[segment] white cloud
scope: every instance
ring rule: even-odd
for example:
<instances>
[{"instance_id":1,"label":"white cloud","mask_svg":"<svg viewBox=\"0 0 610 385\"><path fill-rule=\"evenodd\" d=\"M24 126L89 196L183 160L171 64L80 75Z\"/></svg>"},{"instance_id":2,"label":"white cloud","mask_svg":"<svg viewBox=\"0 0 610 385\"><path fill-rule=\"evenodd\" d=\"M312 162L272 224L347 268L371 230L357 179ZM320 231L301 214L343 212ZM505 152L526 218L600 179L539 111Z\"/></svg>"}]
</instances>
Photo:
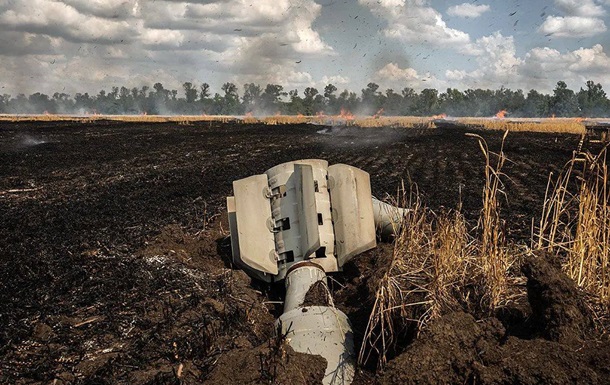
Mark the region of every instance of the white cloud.
<instances>
[{"instance_id":1,"label":"white cloud","mask_svg":"<svg viewBox=\"0 0 610 385\"><path fill-rule=\"evenodd\" d=\"M322 86L325 86L329 84L338 85L345 85L350 83L350 81L349 77L347 77L339 75L335 75L333 76L323 76L321 83Z\"/></svg>"},{"instance_id":2,"label":"white cloud","mask_svg":"<svg viewBox=\"0 0 610 385\"><path fill-rule=\"evenodd\" d=\"M464 80L468 75L467 71L461 70L446 70L445 75L445 76L449 81L453 82L458 81L458 82Z\"/></svg>"},{"instance_id":3,"label":"white cloud","mask_svg":"<svg viewBox=\"0 0 610 385\"><path fill-rule=\"evenodd\" d=\"M397 64L393 63L389 63L385 66L376 72L376 76L381 79L385 80L396 81L409 81L418 80L419 76L416 70L412 68L400 68Z\"/></svg>"},{"instance_id":4,"label":"white cloud","mask_svg":"<svg viewBox=\"0 0 610 385\"><path fill-rule=\"evenodd\" d=\"M490 10L490 5L475 5L471 3L462 3L462 4L449 7L447 13L453 16L469 18L477 18L486 12Z\"/></svg>"},{"instance_id":5,"label":"white cloud","mask_svg":"<svg viewBox=\"0 0 610 385\"><path fill-rule=\"evenodd\" d=\"M594 36L606 32L607 28L603 20L602 19L586 17L576 16L558 17L560 16L549 16L539 28L539 32L547 35L551 35L557 37L568 37L577 38Z\"/></svg>"},{"instance_id":6,"label":"white cloud","mask_svg":"<svg viewBox=\"0 0 610 385\"><path fill-rule=\"evenodd\" d=\"M429 0L359 0L360 4L370 9L373 14L387 21L387 26L384 32L385 36L412 43L425 43L429 45L458 47L469 42L470 38L467 33L448 27L439 12L431 7Z\"/></svg>"},{"instance_id":7,"label":"white cloud","mask_svg":"<svg viewBox=\"0 0 610 385\"><path fill-rule=\"evenodd\" d=\"M556 37L574 38L591 37L606 32L607 28L604 21L601 17L606 16L606 11L603 6L599 4L601 0L555 0L555 7L565 15L559 16L551 15L546 18L543 24L539 27L538 32ZM610 4L609 0L605 0L606 4Z\"/></svg>"},{"instance_id":8,"label":"white cloud","mask_svg":"<svg viewBox=\"0 0 610 385\"><path fill-rule=\"evenodd\" d=\"M121 38L128 41L136 34L134 26L123 20L115 20L81 14L78 10L67 4L48 0L28 0L15 3L12 8L4 10L0 15L0 25L16 30L41 34L49 36L61 37L71 41L82 42L96 41L100 43L118 42Z\"/></svg>"},{"instance_id":9,"label":"white cloud","mask_svg":"<svg viewBox=\"0 0 610 385\"><path fill-rule=\"evenodd\" d=\"M465 88L489 88L493 89L502 85L513 84L520 84L519 70L524 61L516 56L516 48L513 36L503 36L500 32L496 32L491 35L482 37L466 47L464 53L469 54L474 56L478 66L475 70L469 71L458 69L449 69L445 71L445 78L450 82L452 87Z\"/></svg>"},{"instance_id":10,"label":"white cloud","mask_svg":"<svg viewBox=\"0 0 610 385\"><path fill-rule=\"evenodd\" d=\"M139 0L58 0L76 9L81 13L100 17L118 19L130 18L137 14L139 6Z\"/></svg>"},{"instance_id":11,"label":"white cloud","mask_svg":"<svg viewBox=\"0 0 610 385\"><path fill-rule=\"evenodd\" d=\"M495 89L503 85L513 89L536 89L542 92L552 92L558 80L563 80L571 87L575 89L584 85L587 79L606 84L610 83L610 58L601 44L597 44L590 48L581 48L571 51L562 52L556 49L547 47L540 47L532 49L522 57L516 56L513 37L503 37L500 33L495 34L479 39L470 47L470 53L476 55L478 68L469 72L461 69L449 69L445 71L445 78L452 87L463 89L472 88L486 88Z\"/></svg>"},{"instance_id":12,"label":"white cloud","mask_svg":"<svg viewBox=\"0 0 610 385\"><path fill-rule=\"evenodd\" d=\"M555 6L565 14L568 16L593 17L599 17L605 15L605 11L602 6L597 4L594 0L555 0ZM610 4L608 1L607 4Z\"/></svg>"},{"instance_id":13,"label":"white cloud","mask_svg":"<svg viewBox=\"0 0 610 385\"><path fill-rule=\"evenodd\" d=\"M382 89L392 88L393 89L401 89L405 87L410 87L419 90L426 88L434 88L441 89L445 87L445 83L438 79L430 73L421 74L413 68L400 68L400 66L395 63L388 63L377 71L373 76L373 80L379 83Z\"/></svg>"},{"instance_id":14,"label":"white cloud","mask_svg":"<svg viewBox=\"0 0 610 385\"><path fill-rule=\"evenodd\" d=\"M133 85L144 78L137 74L154 71L159 77L154 81L163 81L167 87L180 88L180 82L200 79L213 84L215 78L220 83L232 79L281 84L288 87L315 83L311 74L306 70L298 69L296 62L333 55L333 48L324 42L314 27L314 22L320 14L322 7L313 0L172 0L154 1L132 0L13 0L10 6L0 5L0 60L5 68L0 70L2 78L14 79L6 69L8 65L4 58L14 56L15 70L20 59L26 64L20 70L25 75L16 82L7 86L11 92L43 91L41 84L47 85L47 92L65 88L66 72L71 80L67 92L93 91L112 86L112 81ZM59 55L62 59L55 59L54 65L46 65L48 55ZM35 81L28 72L39 75L44 73L45 82ZM59 64L65 62L72 63L69 70Z\"/></svg>"},{"instance_id":15,"label":"white cloud","mask_svg":"<svg viewBox=\"0 0 610 385\"><path fill-rule=\"evenodd\" d=\"M597 82L610 82L610 58L606 53L601 45L597 44L590 48L580 48L576 50L562 53L557 50L549 48L537 48L532 50L526 54L524 64L521 70L522 75L526 78L533 79L537 79L541 82L550 79L553 81L563 80L574 85L582 84L587 80L593 79Z\"/></svg>"}]
</instances>

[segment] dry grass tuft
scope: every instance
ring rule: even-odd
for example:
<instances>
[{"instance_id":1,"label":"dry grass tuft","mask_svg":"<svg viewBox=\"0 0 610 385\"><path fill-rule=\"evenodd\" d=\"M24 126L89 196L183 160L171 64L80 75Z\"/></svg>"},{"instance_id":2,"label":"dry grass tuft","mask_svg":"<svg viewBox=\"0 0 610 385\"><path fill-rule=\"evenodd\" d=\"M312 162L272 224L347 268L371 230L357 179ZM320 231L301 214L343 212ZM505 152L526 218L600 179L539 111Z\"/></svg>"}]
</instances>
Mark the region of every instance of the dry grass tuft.
<instances>
[{"instance_id":1,"label":"dry grass tuft","mask_svg":"<svg viewBox=\"0 0 610 385\"><path fill-rule=\"evenodd\" d=\"M401 230L396 240L391 260L385 273L377 283L375 300L359 356L359 364L367 362L373 352L377 354L379 367L383 367L387 362L387 355L394 346L400 330L404 328L408 322L423 322L419 318L424 314L417 315L419 309L410 309L430 304L425 298L429 291L427 287L426 276L429 266L429 255L431 227L427 211L421 204L420 198L416 194L408 204L403 206L409 208L403 219Z\"/></svg>"},{"instance_id":2,"label":"dry grass tuft","mask_svg":"<svg viewBox=\"0 0 610 385\"><path fill-rule=\"evenodd\" d=\"M607 312L610 308L610 189L608 176L607 155L607 145L596 156L588 152L577 151L554 183L550 177L537 236L537 249L546 250L562 256L562 265L565 272ZM577 192L573 194L569 192L577 187Z\"/></svg>"},{"instance_id":3,"label":"dry grass tuft","mask_svg":"<svg viewBox=\"0 0 610 385\"><path fill-rule=\"evenodd\" d=\"M508 270L512 264L503 231L503 223L500 217L500 203L498 199L499 194L505 195L502 180L506 175L502 172L506 159L503 150L508 131L503 136L500 152L495 154L490 151L484 139L478 135L472 134L466 134L477 139L485 159L485 185L483 191L483 206L478 225L478 229L480 233L480 239L478 260L482 276L483 293L482 300L482 308L491 312L498 308L506 298L508 287ZM497 157L496 163L492 164L491 156Z\"/></svg>"},{"instance_id":4,"label":"dry grass tuft","mask_svg":"<svg viewBox=\"0 0 610 385\"><path fill-rule=\"evenodd\" d=\"M431 321L450 311L463 310L489 315L507 302L511 285L509 270L513 262L503 234L498 195L503 194L502 171L506 159L501 149L498 154L491 153L482 137L472 134L479 142L486 161L485 174L486 182L483 194L483 208L477 227L470 234L465 218L459 211L437 214L424 207L416 193L411 193L409 201L402 205L407 208L396 239L391 260L382 277L376 284L375 300L359 355L359 363L364 364L374 355L378 357L378 368L384 367L400 336L406 329L409 323L413 324L420 330ZM492 157L498 158L492 165Z\"/></svg>"},{"instance_id":5,"label":"dry grass tuft","mask_svg":"<svg viewBox=\"0 0 610 385\"><path fill-rule=\"evenodd\" d=\"M376 285L375 300L359 356L359 363L364 364L374 355L378 357L377 366L383 368L399 337L411 323L415 323L419 329L430 321L449 311L461 308L469 299L470 274L474 261L473 257L472 240L469 236L465 219L459 212L454 212L438 215L423 206L417 194L412 192L408 203L401 205L408 208L403 219L390 262L385 272Z\"/></svg>"},{"instance_id":6,"label":"dry grass tuft","mask_svg":"<svg viewBox=\"0 0 610 385\"><path fill-rule=\"evenodd\" d=\"M469 235L466 220L460 212L455 211L437 218L435 231L432 236L432 265L429 295L430 302L429 319L436 319L448 311L466 307L472 295L467 289L471 282L470 272L476 269L475 244L473 238Z\"/></svg>"}]
</instances>

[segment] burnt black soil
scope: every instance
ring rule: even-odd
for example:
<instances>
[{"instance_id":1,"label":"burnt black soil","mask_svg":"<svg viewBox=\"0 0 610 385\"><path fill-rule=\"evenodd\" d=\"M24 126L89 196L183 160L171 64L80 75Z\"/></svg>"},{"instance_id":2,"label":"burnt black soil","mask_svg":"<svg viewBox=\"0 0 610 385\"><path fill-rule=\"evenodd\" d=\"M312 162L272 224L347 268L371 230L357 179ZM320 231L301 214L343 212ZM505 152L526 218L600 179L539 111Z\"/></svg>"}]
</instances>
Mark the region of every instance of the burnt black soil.
<instances>
[{"instance_id":1,"label":"burnt black soil","mask_svg":"<svg viewBox=\"0 0 610 385\"><path fill-rule=\"evenodd\" d=\"M273 319L280 309L274 301L281 297L281 285L269 286L253 282L242 272L231 268L224 204L233 180L260 173L279 163L304 158L321 158L362 168L371 174L373 193L380 198L395 194L402 180L415 182L427 205L436 210L461 206L468 219L475 220L480 209L484 161L477 142L462 130L429 130L328 128L305 125L277 126L195 123L191 125L107 122L84 124L68 122L2 122L0 132L0 383L34 384L165 384L226 383L233 370L240 371L233 383L295 383L297 377L314 384L321 375L313 356L311 363L274 339ZM525 265L531 307L519 316L476 320L466 313L447 314L397 356L381 377L366 368L357 382L403 383L608 383L608 345L595 334L581 299L554 265L533 262ZM513 163L507 164L507 197L503 213L511 240L521 241L528 238L532 218L540 211L549 172L557 173L571 156L580 138L572 135L510 133L504 150ZM353 321L356 339L361 338L371 305L368 279L380 269L392 249L385 245L354 260L331 284L336 303ZM481 132L492 150L499 150L501 133Z\"/></svg>"}]
</instances>

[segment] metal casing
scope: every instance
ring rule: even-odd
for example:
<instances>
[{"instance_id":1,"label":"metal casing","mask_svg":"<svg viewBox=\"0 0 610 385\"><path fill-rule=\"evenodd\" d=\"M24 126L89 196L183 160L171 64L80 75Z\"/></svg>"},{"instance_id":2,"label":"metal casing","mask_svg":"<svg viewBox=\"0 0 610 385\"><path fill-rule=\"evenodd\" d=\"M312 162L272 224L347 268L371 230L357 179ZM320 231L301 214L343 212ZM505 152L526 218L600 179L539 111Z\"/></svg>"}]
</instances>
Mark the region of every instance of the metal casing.
<instances>
[{"instance_id":1,"label":"metal casing","mask_svg":"<svg viewBox=\"0 0 610 385\"><path fill-rule=\"evenodd\" d=\"M237 259L234 252L234 259L237 264L246 266L258 272L273 275L279 274L275 253L275 243L273 235L269 227L271 212L267 195L268 183L266 175L256 175L233 182L235 226L237 237L236 241Z\"/></svg>"},{"instance_id":2,"label":"metal casing","mask_svg":"<svg viewBox=\"0 0 610 385\"><path fill-rule=\"evenodd\" d=\"M272 209L272 216L276 226L274 232L278 257L279 272L275 280L283 279L288 269L294 264L300 261L309 260L319 265L327 272L332 272L340 270L334 254L335 246L334 232L332 222L330 197L327 180L328 176L328 162L324 160L306 159L278 165L264 172L268 176L271 193L270 205Z\"/></svg>"},{"instance_id":3,"label":"metal casing","mask_svg":"<svg viewBox=\"0 0 610 385\"><path fill-rule=\"evenodd\" d=\"M357 168L343 164L331 165L328 170L331 200L333 207L332 213L336 242L336 255L340 267L355 256L376 246L376 238L373 208L369 174Z\"/></svg>"},{"instance_id":4,"label":"metal casing","mask_svg":"<svg viewBox=\"0 0 610 385\"><path fill-rule=\"evenodd\" d=\"M233 182L235 200L227 199L232 239L233 258L236 264L257 279L278 281L283 279L291 266L302 261L309 261L318 265L326 272L338 272L343 265L357 254L376 246L375 229L369 174L359 169L345 165L329 166L325 160L308 159L284 163L269 169L265 173Z\"/></svg>"}]
</instances>

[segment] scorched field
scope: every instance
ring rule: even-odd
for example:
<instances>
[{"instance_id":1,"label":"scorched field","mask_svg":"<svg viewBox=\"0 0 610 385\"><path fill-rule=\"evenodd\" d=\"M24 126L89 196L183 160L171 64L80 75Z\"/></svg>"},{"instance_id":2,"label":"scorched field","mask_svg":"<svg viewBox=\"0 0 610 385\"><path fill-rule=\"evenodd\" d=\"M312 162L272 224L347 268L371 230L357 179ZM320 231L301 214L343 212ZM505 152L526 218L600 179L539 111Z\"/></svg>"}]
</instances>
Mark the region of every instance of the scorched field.
<instances>
[{"instance_id":1,"label":"scorched field","mask_svg":"<svg viewBox=\"0 0 610 385\"><path fill-rule=\"evenodd\" d=\"M254 283L242 272L232 267L225 198L232 193L232 181L263 172L279 163L312 157L356 166L370 173L373 194L380 199L396 196L403 183L418 191L422 204L435 213L460 209L470 230L475 228L481 211L486 162L477 139L465 134L472 131L484 138L491 152L500 152L503 132L445 129L329 127L317 125L271 125L210 122L145 123L98 120L90 123L42 121L0 122L0 384L309 384L320 380L319 361L289 350L274 335L273 320L280 314L283 286ZM361 366L355 383L577 384L610 384L610 345L604 331L607 321L560 268L561 254L534 257L517 254L510 289L514 293L488 314L459 304L422 324L404 322L391 336L393 347L386 352L387 364L380 364L378 350ZM509 132L504 145L503 186L498 198L505 240L517 250L526 248L542 211L549 174L558 175L578 148L581 136L570 134ZM378 248L357 258L330 283L337 306L350 317L360 349L381 278L393 254L393 244L380 242ZM586 142L583 149L598 153L603 145Z\"/></svg>"}]
</instances>

